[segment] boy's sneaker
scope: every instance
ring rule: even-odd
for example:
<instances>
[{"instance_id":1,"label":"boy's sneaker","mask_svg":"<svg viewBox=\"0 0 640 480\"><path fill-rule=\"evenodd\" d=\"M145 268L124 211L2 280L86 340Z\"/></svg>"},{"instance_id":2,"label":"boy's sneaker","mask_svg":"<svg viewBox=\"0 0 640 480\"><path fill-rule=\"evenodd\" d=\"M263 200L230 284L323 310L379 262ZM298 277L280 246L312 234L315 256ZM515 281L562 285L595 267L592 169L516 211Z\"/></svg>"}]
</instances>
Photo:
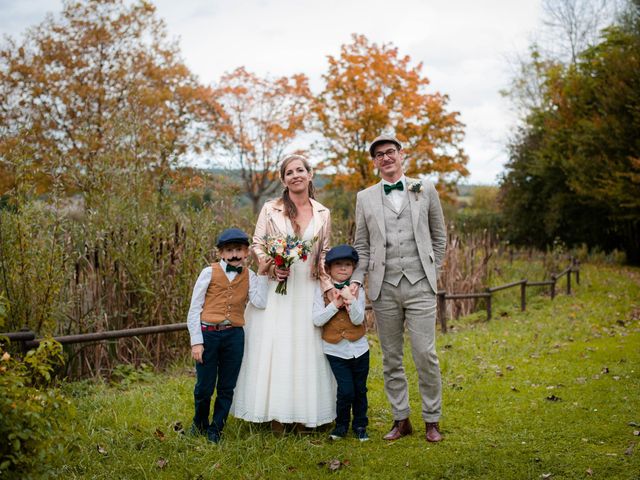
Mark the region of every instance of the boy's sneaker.
<instances>
[{"instance_id":1,"label":"boy's sneaker","mask_svg":"<svg viewBox=\"0 0 640 480\"><path fill-rule=\"evenodd\" d=\"M219 432L209 431L207 434L207 438L211 443L218 444L220 441L221 437Z\"/></svg>"},{"instance_id":2,"label":"boy's sneaker","mask_svg":"<svg viewBox=\"0 0 640 480\"><path fill-rule=\"evenodd\" d=\"M354 429L354 434L357 439L362 442L368 441L369 437L367 433L365 428L364 427L362 428L358 428Z\"/></svg>"},{"instance_id":3,"label":"boy's sneaker","mask_svg":"<svg viewBox=\"0 0 640 480\"><path fill-rule=\"evenodd\" d=\"M329 436L331 440L339 440L343 439L346 435L347 431L347 428L343 426L336 426Z\"/></svg>"}]
</instances>

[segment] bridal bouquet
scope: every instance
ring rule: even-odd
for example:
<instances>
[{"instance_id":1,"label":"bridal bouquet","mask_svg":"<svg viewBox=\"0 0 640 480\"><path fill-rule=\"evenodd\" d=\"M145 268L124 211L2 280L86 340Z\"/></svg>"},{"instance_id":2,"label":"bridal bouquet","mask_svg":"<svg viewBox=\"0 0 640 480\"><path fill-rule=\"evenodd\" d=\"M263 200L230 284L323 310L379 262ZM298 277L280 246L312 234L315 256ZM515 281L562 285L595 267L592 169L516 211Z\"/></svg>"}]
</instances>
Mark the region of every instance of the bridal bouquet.
<instances>
[{"instance_id":1,"label":"bridal bouquet","mask_svg":"<svg viewBox=\"0 0 640 480\"><path fill-rule=\"evenodd\" d=\"M316 239L305 241L295 236L289 235L284 236L266 236L265 239L266 244L265 253L269 256L274 259L275 266L282 269L287 269L295 262L299 260L306 261ZM287 294L287 279L278 282L275 292L283 295Z\"/></svg>"}]
</instances>

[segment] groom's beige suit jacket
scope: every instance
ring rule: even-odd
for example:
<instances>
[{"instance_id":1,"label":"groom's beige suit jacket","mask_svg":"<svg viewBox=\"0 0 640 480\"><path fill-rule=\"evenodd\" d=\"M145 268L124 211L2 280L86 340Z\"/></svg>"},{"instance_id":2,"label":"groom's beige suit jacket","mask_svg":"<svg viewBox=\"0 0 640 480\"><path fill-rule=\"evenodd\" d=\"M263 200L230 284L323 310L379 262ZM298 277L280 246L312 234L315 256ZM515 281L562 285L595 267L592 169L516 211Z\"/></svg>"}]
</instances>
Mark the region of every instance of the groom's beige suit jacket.
<instances>
[{"instance_id":1,"label":"groom's beige suit jacket","mask_svg":"<svg viewBox=\"0 0 640 480\"><path fill-rule=\"evenodd\" d=\"M368 297L373 301L378 299L385 274L385 270L387 235L384 214L382 181L358 193L356 207L356 229L354 245L360 257L359 264L351 279L363 284L365 275L368 274ZM406 177L407 191L412 220L413 232L417 246L421 263L429 283L434 292L437 292L437 276L444 259L446 244L446 229L438 194L432 182ZM415 183L422 183L422 192L409 192L409 186Z\"/></svg>"}]
</instances>

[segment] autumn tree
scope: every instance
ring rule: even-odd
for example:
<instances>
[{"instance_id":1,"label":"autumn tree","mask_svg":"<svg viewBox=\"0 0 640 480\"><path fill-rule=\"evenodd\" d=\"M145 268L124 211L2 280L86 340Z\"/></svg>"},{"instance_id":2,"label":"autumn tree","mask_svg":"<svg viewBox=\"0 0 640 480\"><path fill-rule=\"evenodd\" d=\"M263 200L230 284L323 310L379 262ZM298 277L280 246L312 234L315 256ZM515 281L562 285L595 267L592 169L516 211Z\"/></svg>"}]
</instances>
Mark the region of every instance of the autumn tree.
<instances>
[{"instance_id":1,"label":"autumn tree","mask_svg":"<svg viewBox=\"0 0 640 480\"><path fill-rule=\"evenodd\" d=\"M408 175L433 174L443 183L455 183L459 178L468 174L466 168L467 158L461 146L464 134L463 125L458 119L458 112L447 112L448 97L440 93L428 93L429 80L421 74L422 64L412 66L410 58L399 54L398 49L389 44L370 43L364 35L354 35L352 43L342 46L340 57L328 56L329 69L323 76L325 87L314 106L319 131L324 138L318 145L325 159L320 165L336 172L334 183L352 191L368 186L374 181L373 166L367 148L369 143L382 132L394 132L402 142L407 153L405 170Z\"/></svg>"},{"instance_id":2,"label":"autumn tree","mask_svg":"<svg viewBox=\"0 0 640 480\"><path fill-rule=\"evenodd\" d=\"M254 212L258 212L262 200L276 190L279 184L278 170L280 161L288 149L304 129L309 116L310 109L309 102L311 96L306 75L301 74L273 79L262 78L241 67L222 77L216 88L216 97L224 109L226 120L218 136L222 154L227 160L226 165L239 173L244 190L251 200Z\"/></svg>"},{"instance_id":3,"label":"autumn tree","mask_svg":"<svg viewBox=\"0 0 640 480\"><path fill-rule=\"evenodd\" d=\"M45 191L55 181L68 191L90 192L107 188L111 182L126 182L132 170L150 173L157 179L158 189L168 177L170 170L187 151L208 146L221 113L211 90L201 85L181 60L177 45L167 40L166 26L156 15L155 8L149 1L100 0L66 1L59 17L50 15L40 24L28 30L20 42L8 38L0 51L0 166L3 175L12 180L5 182L4 189L13 188L20 179L33 182Z\"/></svg>"}]
</instances>

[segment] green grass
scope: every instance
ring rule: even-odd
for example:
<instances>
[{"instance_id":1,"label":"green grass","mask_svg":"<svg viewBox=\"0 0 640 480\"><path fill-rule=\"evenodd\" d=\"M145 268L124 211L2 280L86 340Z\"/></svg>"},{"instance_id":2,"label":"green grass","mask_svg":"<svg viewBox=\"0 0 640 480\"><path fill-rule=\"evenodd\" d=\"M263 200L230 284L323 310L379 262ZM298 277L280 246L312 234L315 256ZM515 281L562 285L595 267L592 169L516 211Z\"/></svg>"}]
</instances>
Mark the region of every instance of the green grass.
<instances>
[{"instance_id":1,"label":"green grass","mask_svg":"<svg viewBox=\"0 0 640 480\"><path fill-rule=\"evenodd\" d=\"M231 419L220 446L175 432L172 426L178 421L187 429L192 415L192 393L194 378L189 368L176 369L172 374L154 375L148 381L120 387L74 383L65 389L76 397L77 416L69 443L73 448L58 475L68 478L165 478L170 479L251 478L460 478L513 479L565 478L640 479L640 437L633 434L640 423L640 271L629 269L584 265L580 284L569 298L562 294L552 301L543 296L530 294L527 313L518 312L518 301L508 295L496 302L496 317L487 323L482 312L454 321L454 331L439 337L439 353L443 376L444 415L441 424L445 439L440 445L428 444L424 439L415 372L407 350L407 365L411 382L412 418L416 434L388 444L380 438L390 427L391 417L382 386L380 348L372 334L372 366L369 383L371 441L362 444L352 438L333 443L327 440L325 431L302 437L290 434L278 439L267 429ZM327 466L334 458L344 465L333 473ZM167 462L162 468L158 463L161 458Z\"/></svg>"}]
</instances>

